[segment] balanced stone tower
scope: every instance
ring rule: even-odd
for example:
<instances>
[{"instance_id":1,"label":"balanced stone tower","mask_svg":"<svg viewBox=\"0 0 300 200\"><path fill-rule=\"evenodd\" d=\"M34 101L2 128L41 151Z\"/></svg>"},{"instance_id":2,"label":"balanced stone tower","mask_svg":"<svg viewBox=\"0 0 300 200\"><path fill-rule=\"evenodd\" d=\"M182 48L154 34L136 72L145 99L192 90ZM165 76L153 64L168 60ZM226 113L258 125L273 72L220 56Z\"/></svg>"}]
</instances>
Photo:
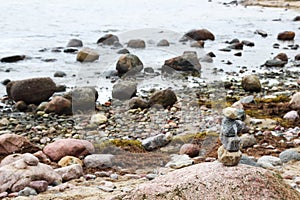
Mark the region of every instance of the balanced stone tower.
<instances>
[{"instance_id":1,"label":"balanced stone tower","mask_svg":"<svg viewBox=\"0 0 300 200\"><path fill-rule=\"evenodd\" d=\"M234 166L238 164L242 156L242 154L240 150L240 146L241 140L238 136L238 133L242 130L244 126L244 122L238 119L242 119L245 115L244 110L236 108L228 107L224 109L223 108L223 113L224 117L222 121L222 124L220 138L222 145L218 150L218 160L224 164L226 166Z\"/></svg>"}]
</instances>

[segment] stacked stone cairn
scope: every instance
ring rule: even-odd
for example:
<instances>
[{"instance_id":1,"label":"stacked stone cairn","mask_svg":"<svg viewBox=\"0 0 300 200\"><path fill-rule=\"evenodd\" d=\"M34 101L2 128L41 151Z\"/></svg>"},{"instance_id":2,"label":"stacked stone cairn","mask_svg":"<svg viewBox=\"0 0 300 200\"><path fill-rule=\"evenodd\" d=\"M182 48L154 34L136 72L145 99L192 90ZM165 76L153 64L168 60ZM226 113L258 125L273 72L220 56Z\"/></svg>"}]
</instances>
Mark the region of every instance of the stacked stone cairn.
<instances>
[{"instance_id":1,"label":"stacked stone cairn","mask_svg":"<svg viewBox=\"0 0 300 200\"><path fill-rule=\"evenodd\" d=\"M240 150L241 139L239 138L238 133L242 131L242 130L245 126L243 121L239 120L244 118L245 114L243 109L241 109L230 107L226 107L228 108L223 109L223 113L224 117L222 121L222 125L221 129L220 138L222 145L218 150L218 160L224 164L226 166L234 166L238 164L242 156L242 154Z\"/></svg>"}]
</instances>

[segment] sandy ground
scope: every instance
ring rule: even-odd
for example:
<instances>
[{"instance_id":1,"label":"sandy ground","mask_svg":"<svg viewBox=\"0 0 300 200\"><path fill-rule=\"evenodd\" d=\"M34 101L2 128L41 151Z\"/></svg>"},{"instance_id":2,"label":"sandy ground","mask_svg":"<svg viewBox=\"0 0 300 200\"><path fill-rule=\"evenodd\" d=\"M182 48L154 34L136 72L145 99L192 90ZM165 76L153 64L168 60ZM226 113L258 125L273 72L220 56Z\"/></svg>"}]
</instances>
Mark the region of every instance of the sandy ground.
<instances>
[{"instance_id":1,"label":"sandy ground","mask_svg":"<svg viewBox=\"0 0 300 200\"><path fill-rule=\"evenodd\" d=\"M242 1L244 5L255 6L273 7L280 7L289 8L300 9L300 0L245 0L243 1Z\"/></svg>"}]
</instances>

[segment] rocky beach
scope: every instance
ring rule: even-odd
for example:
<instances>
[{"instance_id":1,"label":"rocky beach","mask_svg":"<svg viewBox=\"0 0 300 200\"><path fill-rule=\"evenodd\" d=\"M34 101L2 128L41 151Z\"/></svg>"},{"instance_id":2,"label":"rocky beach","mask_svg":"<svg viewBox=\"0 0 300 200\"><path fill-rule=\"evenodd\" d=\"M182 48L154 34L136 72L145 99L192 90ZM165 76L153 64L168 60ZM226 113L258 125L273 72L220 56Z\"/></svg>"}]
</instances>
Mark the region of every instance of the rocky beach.
<instances>
[{"instance_id":1,"label":"rocky beach","mask_svg":"<svg viewBox=\"0 0 300 200\"><path fill-rule=\"evenodd\" d=\"M95 199L115 200L120 199L232 199L300 199L300 56L299 51L300 5L298 1L207 1L200 5L196 0L188 3L178 2L177 6L168 1L161 4L135 1L131 4L121 3L122 10L107 2L100 5L95 1L90 1L91 7L84 13L78 10L79 1L74 1L74 5L48 3L47 7L32 0L38 9L26 18L21 25L18 18L26 16L17 8L22 5L27 13L33 9L25 3L13 1L5 6L12 17L3 17L7 22L0 25L4 30L2 39L3 47L0 51L1 103L0 108L0 199L38 199L42 200ZM30 19L45 9L45 16L51 20L44 24ZM108 8L112 8L121 15L114 19ZM74 19L65 17L68 10ZM199 14L197 5L204 11ZM101 15L106 20L97 21ZM66 35L64 26L70 29ZM19 46L21 39L26 43ZM85 17L77 18L78 13ZM5 8L0 8L2 14ZM175 21L169 20L173 16Z\"/></svg>"}]
</instances>

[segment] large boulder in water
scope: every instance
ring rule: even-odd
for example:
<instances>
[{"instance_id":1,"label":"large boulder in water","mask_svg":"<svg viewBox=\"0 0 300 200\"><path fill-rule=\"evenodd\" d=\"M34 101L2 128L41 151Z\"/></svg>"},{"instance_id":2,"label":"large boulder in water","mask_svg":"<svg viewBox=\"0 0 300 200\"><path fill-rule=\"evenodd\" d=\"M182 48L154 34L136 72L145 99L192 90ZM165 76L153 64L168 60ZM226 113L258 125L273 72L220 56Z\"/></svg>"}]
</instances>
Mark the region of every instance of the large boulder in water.
<instances>
[{"instance_id":1,"label":"large boulder in water","mask_svg":"<svg viewBox=\"0 0 300 200\"><path fill-rule=\"evenodd\" d=\"M112 45L116 42L119 42L119 38L115 35L111 34L106 34L97 40L97 44Z\"/></svg>"},{"instance_id":2,"label":"large boulder in water","mask_svg":"<svg viewBox=\"0 0 300 200\"><path fill-rule=\"evenodd\" d=\"M177 97L175 93L171 90L170 89L166 89L166 90L157 91L153 94L152 94L150 98L149 103L150 106L159 105L165 108L172 106L173 106L173 104L177 102Z\"/></svg>"},{"instance_id":3,"label":"large boulder in water","mask_svg":"<svg viewBox=\"0 0 300 200\"><path fill-rule=\"evenodd\" d=\"M202 163L176 170L165 175L157 177L153 180L140 185L135 189L121 198L124 200L138 200L142 199L157 200L186 199L190 200L199 199L260 199L300 199L300 194L284 182L282 178L273 172L260 168L242 164L232 167L223 166L220 162L214 162L210 163Z\"/></svg>"},{"instance_id":4,"label":"large boulder in water","mask_svg":"<svg viewBox=\"0 0 300 200\"><path fill-rule=\"evenodd\" d=\"M127 45L128 47L133 48L145 48L146 46L145 41L140 39L133 39L129 41Z\"/></svg>"},{"instance_id":5,"label":"large boulder in water","mask_svg":"<svg viewBox=\"0 0 300 200\"><path fill-rule=\"evenodd\" d=\"M21 101L21 100L28 104L38 104L44 101L46 101L53 95L56 90L56 85L51 78L31 78L33 79L28 79L16 81L13 81L8 84L7 83L6 89L8 96L15 101Z\"/></svg>"},{"instance_id":6,"label":"large boulder in water","mask_svg":"<svg viewBox=\"0 0 300 200\"><path fill-rule=\"evenodd\" d=\"M291 31L286 31L279 33L277 37L278 40L294 40L295 34L295 32Z\"/></svg>"},{"instance_id":7,"label":"large boulder in water","mask_svg":"<svg viewBox=\"0 0 300 200\"><path fill-rule=\"evenodd\" d=\"M72 39L68 42L67 47L82 47L83 46L83 42L81 40L77 39Z\"/></svg>"},{"instance_id":8,"label":"large boulder in water","mask_svg":"<svg viewBox=\"0 0 300 200\"><path fill-rule=\"evenodd\" d=\"M190 73L193 75L197 75L198 76L200 74L201 66L197 57L197 53L192 51L193 52L183 52L185 53L181 56L179 56L166 60L163 66L162 67L162 72L165 73L171 73L175 70L176 71Z\"/></svg>"},{"instance_id":9,"label":"large boulder in water","mask_svg":"<svg viewBox=\"0 0 300 200\"><path fill-rule=\"evenodd\" d=\"M183 37L183 39L194 40L198 41L203 40L215 40L215 37L213 33L206 29L199 29L195 30L192 30L186 33Z\"/></svg>"},{"instance_id":10,"label":"large boulder in water","mask_svg":"<svg viewBox=\"0 0 300 200\"><path fill-rule=\"evenodd\" d=\"M99 54L96 50L86 47L82 49L78 52L77 57L77 61L82 62L92 62L96 60L98 60L100 55Z\"/></svg>"},{"instance_id":11,"label":"large boulder in water","mask_svg":"<svg viewBox=\"0 0 300 200\"><path fill-rule=\"evenodd\" d=\"M120 57L116 65L116 70L117 70L119 75L121 76L127 73L129 74L133 74L142 71L143 67L143 63L141 61L136 55L130 54L125 54Z\"/></svg>"}]
</instances>

